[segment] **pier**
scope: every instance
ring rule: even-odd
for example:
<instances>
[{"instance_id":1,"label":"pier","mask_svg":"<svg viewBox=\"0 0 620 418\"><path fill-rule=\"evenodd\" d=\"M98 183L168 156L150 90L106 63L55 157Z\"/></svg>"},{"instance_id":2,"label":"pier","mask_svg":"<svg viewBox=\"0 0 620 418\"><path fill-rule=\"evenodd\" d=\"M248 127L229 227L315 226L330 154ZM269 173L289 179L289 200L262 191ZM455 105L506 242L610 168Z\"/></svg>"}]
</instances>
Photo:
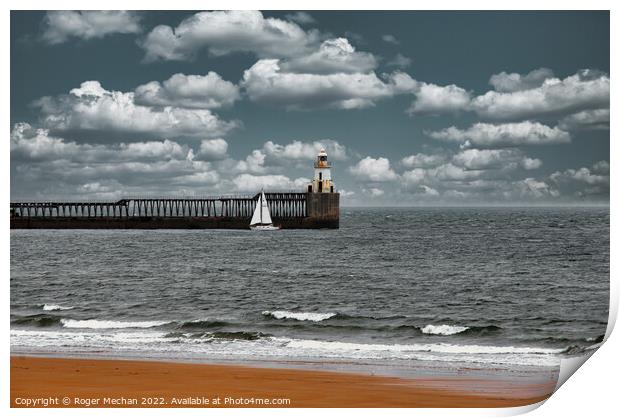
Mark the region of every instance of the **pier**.
<instances>
[{"instance_id":1,"label":"pier","mask_svg":"<svg viewBox=\"0 0 620 418\"><path fill-rule=\"evenodd\" d=\"M241 196L227 196L196 198L124 198L114 202L41 201L11 202L10 207L11 218L10 223L11 229L209 229L214 228L237 229L247 229L260 194ZM269 208L274 224L287 228L339 228L339 193L265 192Z\"/></svg>"}]
</instances>

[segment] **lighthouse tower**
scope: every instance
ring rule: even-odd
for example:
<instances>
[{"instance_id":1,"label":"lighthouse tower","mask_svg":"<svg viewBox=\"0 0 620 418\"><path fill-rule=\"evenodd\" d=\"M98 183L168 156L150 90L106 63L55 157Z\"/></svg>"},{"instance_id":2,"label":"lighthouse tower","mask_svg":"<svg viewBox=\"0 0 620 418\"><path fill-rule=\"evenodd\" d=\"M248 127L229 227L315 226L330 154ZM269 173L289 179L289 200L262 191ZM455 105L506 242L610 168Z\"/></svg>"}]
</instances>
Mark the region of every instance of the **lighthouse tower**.
<instances>
[{"instance_id":1,"label":"lighthouse tower","mask_svg":"<svg viewBox=\"0 0 620 418\"><path fill-rule=\"evenodd\" d=\"M331 177L331 166L327 159L327 154L325 149L321 149L314 164L315 172L312 182L308 187L308 193L334 193L334 186Z\"/></svg>"}]
</instances>

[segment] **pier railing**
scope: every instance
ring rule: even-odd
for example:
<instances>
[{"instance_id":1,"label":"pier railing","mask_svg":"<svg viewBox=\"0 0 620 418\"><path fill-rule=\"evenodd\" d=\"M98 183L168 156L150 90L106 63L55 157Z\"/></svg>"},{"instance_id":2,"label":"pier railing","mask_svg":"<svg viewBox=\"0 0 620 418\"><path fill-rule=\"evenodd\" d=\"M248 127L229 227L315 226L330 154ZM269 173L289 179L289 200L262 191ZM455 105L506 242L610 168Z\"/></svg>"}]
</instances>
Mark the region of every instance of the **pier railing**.
<instances>
[{"instance_id":1,"label":"pier railing","mask_svg":"<svg viewBox=\"0 0 620 418\"><path fill-rule=\"evenodd\" d=\"M114 202L71 202L51 201L29 202L10 202L11 217L27 218L32 217L74 217L107 218L154 217L221 217L250 218L254 210L259 194L243 196L227 196L196 198L191 197L169 198L124 198ZM265 193L272 217L283 218L299 218L307 216L307 193L289 192Z\"/></svg>"}]
</instances>

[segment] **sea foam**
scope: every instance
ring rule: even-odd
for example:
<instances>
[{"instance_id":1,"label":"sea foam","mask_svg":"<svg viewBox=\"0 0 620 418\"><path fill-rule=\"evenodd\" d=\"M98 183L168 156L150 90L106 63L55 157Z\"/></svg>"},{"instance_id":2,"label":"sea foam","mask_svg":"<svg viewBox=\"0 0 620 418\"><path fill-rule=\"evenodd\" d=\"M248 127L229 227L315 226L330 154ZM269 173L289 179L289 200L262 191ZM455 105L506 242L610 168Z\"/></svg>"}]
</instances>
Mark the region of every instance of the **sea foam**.
<instances>
[{"instance_id":1,"label":"sea foam","mask_svg":"<svg viewBox=\"0 0 620 418\"><path fill-rule=\"evenodd\" d=\"M262 314L266 316L270 316L277 319L292 319L300 321L310 321L317 322L325 320L333 317L338 314L331 312L326 313L306 312L275 311L263 311Z\"/></svg>"},{"instance_id":2,"label":"sea foam","mask_svg":"<svg viewBox=\"0 0 620 418\"><path fill-rule=\"evenodd\" d=\"M127 321L95 320L82 320L62 319L61 322L65 328L77 328L100 329L136 328L149 328L163 325L168 322L154 321Z\"/></svg>"}]
</instances>

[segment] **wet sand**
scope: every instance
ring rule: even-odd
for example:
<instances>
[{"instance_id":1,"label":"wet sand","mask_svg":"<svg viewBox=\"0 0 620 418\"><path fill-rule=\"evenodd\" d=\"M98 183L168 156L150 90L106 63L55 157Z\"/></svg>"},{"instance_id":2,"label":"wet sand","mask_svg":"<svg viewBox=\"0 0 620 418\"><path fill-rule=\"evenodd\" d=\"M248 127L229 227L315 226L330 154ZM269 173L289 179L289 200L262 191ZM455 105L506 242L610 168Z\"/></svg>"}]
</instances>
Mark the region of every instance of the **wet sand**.
<instances>
[{"instance_id":1,"label":"wet sand","mask_svg":"<svg viewBox=\"0 0 620 418\"><path fill-rule=\"evenodd\" d=\"M217 407L510 407L532 404L548 398L556 383L551 380L539 383L518 384L507 381L463 378L427 378L405 379L364 374L224 365L123 360L105 360L11 356L11 407L18 407Z\"/></svg>"}]
</instances>

